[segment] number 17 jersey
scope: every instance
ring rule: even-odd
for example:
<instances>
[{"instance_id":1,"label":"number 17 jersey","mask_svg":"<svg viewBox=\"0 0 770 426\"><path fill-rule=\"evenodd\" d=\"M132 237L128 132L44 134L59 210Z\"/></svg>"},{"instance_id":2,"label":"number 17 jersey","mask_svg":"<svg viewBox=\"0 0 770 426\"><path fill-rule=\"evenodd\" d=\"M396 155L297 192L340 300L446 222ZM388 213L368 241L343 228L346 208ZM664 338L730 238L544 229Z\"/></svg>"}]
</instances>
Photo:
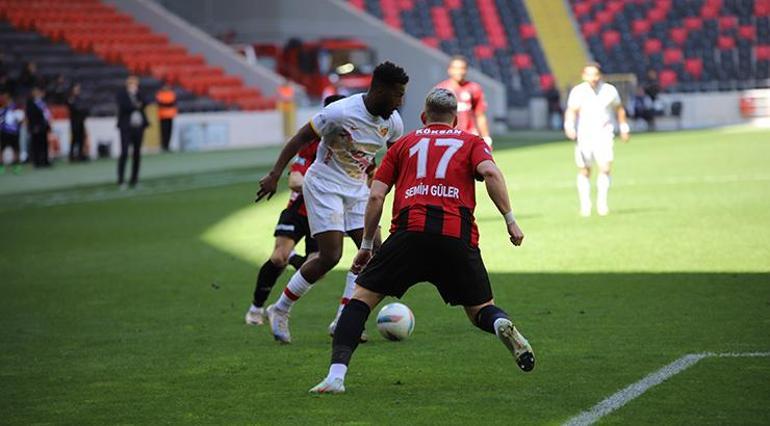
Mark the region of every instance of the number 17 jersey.
<instances>
[{"instance_id":1,"label":"number 17 jersey","mask_svg":"<svg viewBox=\"0 0 770 426\"><path fill-rule=\"evenodd\" d=\"M462 239L474 247L478 245L479 233L474 219L476 166L484 160L494 160L488 147L481 137L441 124L432 124L408 134L395 143L387 152L374 178L394 188L393 216L390 232L405 231L432 233Z\"/></svg>"}]
</instances>

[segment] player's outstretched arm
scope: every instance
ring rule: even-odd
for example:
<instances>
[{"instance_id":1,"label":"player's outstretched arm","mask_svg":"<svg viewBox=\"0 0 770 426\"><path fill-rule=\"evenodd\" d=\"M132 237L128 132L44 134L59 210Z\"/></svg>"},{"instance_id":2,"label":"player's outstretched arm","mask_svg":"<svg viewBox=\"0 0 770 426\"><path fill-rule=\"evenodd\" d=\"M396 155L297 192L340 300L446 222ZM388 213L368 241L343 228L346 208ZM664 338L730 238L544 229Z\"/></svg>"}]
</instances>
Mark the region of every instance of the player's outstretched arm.
<instances>
[{"instance_id":1,"label":"player's outstretched arm","mask_svg":"<svg viewBox=\"0 0 770 426\"><path fill-rule=\"evenodd\" d=\"M375 179L372 183L370 193L365 212L364 223L364 232L360 249L354 260L351 270L354 274L358 274L366 265L372 257L372 251L376 234L382 214L385 198L391 187L380 181Z\"/></svg>"},{"instance_id":2,"label":"player's outstretched arm","mask_svg":"<svg viewBox=\"0 0 770 426\"><path fill-rule=\"evenodd\" d=\"M478 164L476 169L477 173L483 177L488 195L505 219L511 242L516 246L521 245L524 237L523 233L517 224L510 206L510 202L504 177L502 173L493 161L489 160L485 160Z\"/></svg>"},{"instance_id":3,"label":"player's outstretched arm","mask_svg":"<svg viewBox=\"0 0 770 426\"><path fill-rule=\"evenodd\" d=\"M264 197L271 198L277 190L278 181L289 161L298 153L302 146L309 143L318 137L309 123L301 128L289 141L283 148L271 171L259 180L260 189L257 192L255 202L259 201Z\"/></svg>"}]
</instances>

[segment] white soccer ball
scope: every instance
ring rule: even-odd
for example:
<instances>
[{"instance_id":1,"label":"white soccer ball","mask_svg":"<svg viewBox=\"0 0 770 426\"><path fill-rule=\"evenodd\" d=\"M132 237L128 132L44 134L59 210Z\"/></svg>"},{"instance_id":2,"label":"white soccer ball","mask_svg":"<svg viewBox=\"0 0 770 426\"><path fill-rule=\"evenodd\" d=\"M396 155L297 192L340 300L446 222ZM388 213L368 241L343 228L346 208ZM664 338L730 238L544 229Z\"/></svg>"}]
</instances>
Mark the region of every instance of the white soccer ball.
<instances>
[{"instance_id":1,"label":"white soccer ball","mask_svg":"<svg viewBox=\"0 0 770 426\"><path fill-rule=\"evenodd\" d=\"M410 336L414 328L415 320L412 311L405 305L401 303L392 303L383 307L379 312L377 318L377 327L379 331L386 339L394 341L400 341L405 339Z\"/></svg>"}]
</instances>

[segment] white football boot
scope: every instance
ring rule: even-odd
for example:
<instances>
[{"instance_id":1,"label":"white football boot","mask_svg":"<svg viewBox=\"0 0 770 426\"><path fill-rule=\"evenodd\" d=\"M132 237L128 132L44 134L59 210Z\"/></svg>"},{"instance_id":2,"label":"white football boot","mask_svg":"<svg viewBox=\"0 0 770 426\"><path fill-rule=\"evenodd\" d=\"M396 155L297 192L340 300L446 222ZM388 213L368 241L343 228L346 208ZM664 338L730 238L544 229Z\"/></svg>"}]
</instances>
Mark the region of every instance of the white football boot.
<instances>
[{"instance_id":1,"label":"white football boot","mask_svg":"<svg viewBox=\"0 0 770 426\"><path fill-rule=\"evenodd\" d=\"M337 378L330 380L327 377L320 383L309 390L309 393L314 394L341 394L345 392L344 380L341 378Z\"/></svg>"},{"instance_id":2,"label":"white football boot","mask_svg":"<svg viewBox=\"0 0 770 426\"><path fill-rule=\"evenodd\" d=\"M531 371L535 365L535 361L534 354L530 345L526 339L521 335L510 320L503 318L498 318L494 324L495 332L500 340L514 356L517 364L519 368L526 372Z\"/></svg>"},{"instance_id":3,"label":"white football boot","mask_svg":"<svg viewBox=\"0 0 770 426\"><path fill-rule=\"evenodd\" d=\"M601 200L597 200L597 214L600 216L607 216L609 213L609 209L608 204L606 199L604 200L603 200L599 199Z\"/></svg>"},{"instance_id":4,"label":"white football boot","mask_svg":"<svg viewBox=\"0 0 770 426\"><path fill-rule=\"evenodd\" d=\"M245 316L245 323L248 325L252 325L259 326L264 324L265 316L265 310L262 308L258 308L253 312L250 308L247 312Z\"/></svg>"},{"instance_id":5,"label":"white football boot","mask_svg":"<svg viewBox=\"0 0 770 426\"><path fill-rule=\"evenodd\" d=\"M270 325L272 333L275 339L276 340L283 343L291 343L291 336L289 330L289 313L281 310L270 304L266 310L266 315Z\"/></svg>"}]
</instances>

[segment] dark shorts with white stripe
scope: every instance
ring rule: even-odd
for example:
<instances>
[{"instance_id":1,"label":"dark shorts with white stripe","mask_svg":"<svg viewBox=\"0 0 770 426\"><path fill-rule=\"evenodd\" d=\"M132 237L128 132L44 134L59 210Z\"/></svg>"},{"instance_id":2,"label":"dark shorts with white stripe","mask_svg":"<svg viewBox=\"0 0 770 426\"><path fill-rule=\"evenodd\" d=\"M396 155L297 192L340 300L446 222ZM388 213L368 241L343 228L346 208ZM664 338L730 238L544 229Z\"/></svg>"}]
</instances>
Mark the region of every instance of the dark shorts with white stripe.
<instances>
[{"instance_id":1,"label":"dark shorts with white stripe","mask_svg":"<svg viewBox=\"0 0 770 426\"><path fill-rule=\"evenodd\" d=\"M482 260L480 250L460 239L431 233L404 231L396 231L386 240L357 279L357 285L377 293L401 298L411 286L421 282L429 282L436 287L445 303L452 305L473 306L488 302L493 297L487 271Z\"/></svg>"},{"instance_id":2,"label":"dark shorts with white stripe","mask_svg":"<svg viewBox=\"0 0 770 426\"><path fill-rule=\"evenodd\" d=\"M290 238L297 244L305 237L305 249L306 255L318 251L317 241L310 236L310 230L307 216L301 215L296 207L292 206L282 211L274 233L275 237L281 236Z\"/></svg>"}]
</instances>

